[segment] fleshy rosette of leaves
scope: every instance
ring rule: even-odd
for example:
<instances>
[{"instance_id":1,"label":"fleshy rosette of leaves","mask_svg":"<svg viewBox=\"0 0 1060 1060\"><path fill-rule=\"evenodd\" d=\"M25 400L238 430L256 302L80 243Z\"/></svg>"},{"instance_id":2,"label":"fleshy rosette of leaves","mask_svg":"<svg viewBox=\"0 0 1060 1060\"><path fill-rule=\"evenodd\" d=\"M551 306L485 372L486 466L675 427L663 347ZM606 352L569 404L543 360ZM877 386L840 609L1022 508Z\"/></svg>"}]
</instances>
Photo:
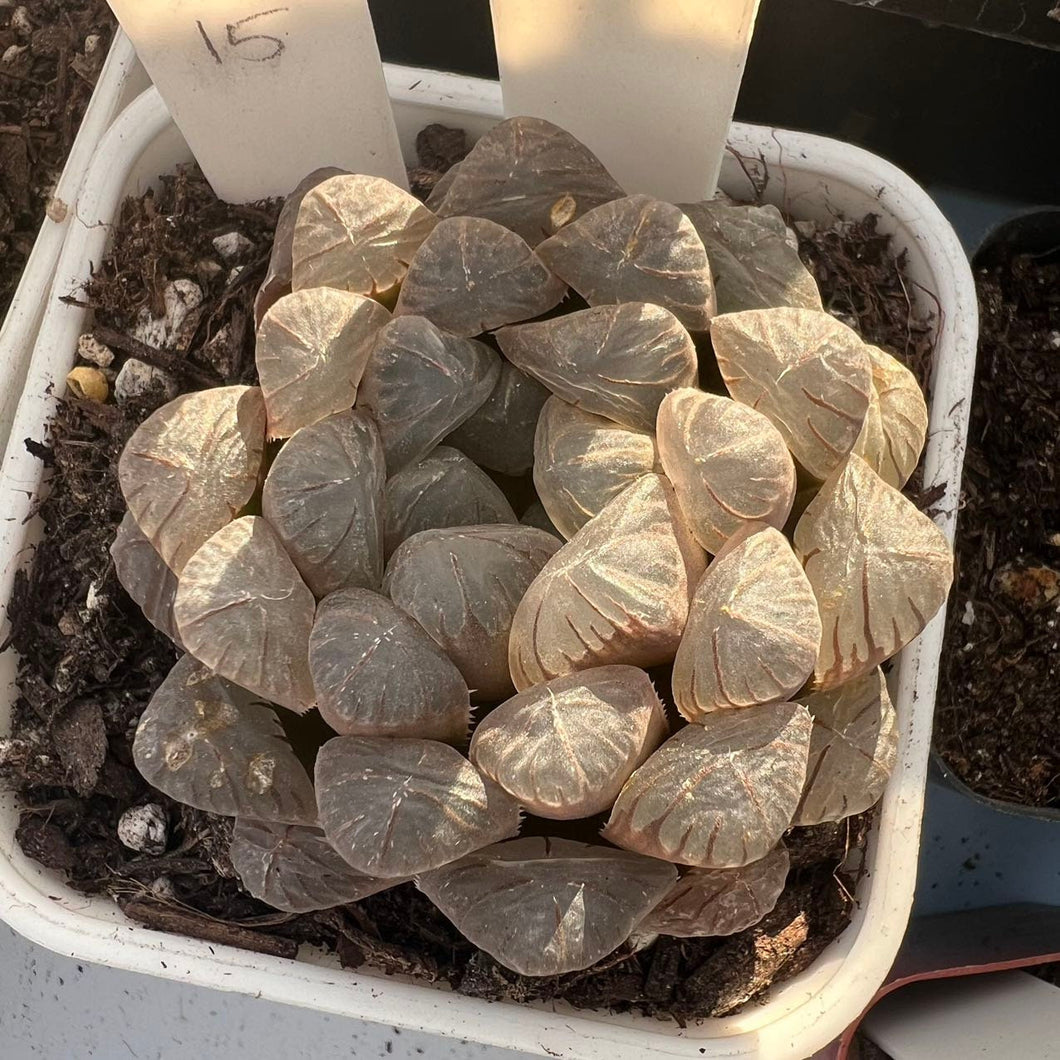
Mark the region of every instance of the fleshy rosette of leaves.
<instances>
[{"instance_id":1,"label":"fleshy rosette of leaves","mask_svg":"<svg viewBox=\"0 0 1060 1060\"><path fill-rule=\"evenodd\" d=\"M589 967L635 934L724 935L757 923L784 888L787 829L859 813L880 798L896 759L897 720L878 666L919 632L946 596L950 551L938 530L897 492L918 462L928 422L922 396L906 369L825 312L775 209L703 203L680 207L624 192L585 146L542 119L511 118L490 131L424 204L380 178L320 170L297 187L285 209L257 311L257 385L186 393L154 412L131 437L118 467L128 510L112 548L116 573L148 620L186 652L145 709L134 741L134 762L153 786L191 807L236 818L231 858L249 893L291 914L345 904L411 879L472 942L523 975L553 975ZM519 834L523 815L567 821L610 812L602 845ZM672 695L683 718L671 732L652 669L673 665ZM291 714L316 711L333 733L306 747ZM702 360L716 358L728 396L698 389Z\"/></svg>"}]
</instances>

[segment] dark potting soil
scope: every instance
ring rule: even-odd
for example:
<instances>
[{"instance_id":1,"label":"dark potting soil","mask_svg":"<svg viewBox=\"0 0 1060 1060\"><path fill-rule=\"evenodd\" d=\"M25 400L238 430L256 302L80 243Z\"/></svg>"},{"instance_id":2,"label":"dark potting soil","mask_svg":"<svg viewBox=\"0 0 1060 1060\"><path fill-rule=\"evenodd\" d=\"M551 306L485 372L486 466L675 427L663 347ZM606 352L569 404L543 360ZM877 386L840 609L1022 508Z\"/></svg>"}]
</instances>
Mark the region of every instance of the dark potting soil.
<instances>
[{"instance_id":1,"label":"dark potting soil","mask_svg":"<svg viewBox=\"0 0 1060 1060\"><path fill-rule=\"evenodd\" d=\"M469 944L411 884L344 907L300 916L278 913L243 893L227 857L230 822L174 803L150 789L132 766L131 741L140 712L177 657L172 643L151 628L117 583L107 549L125 509L115 472L118 455L149 407L94 404L67 398L47 435L25 441L46 466L50 490L38 507L45 530L32 562L18 578L11 607L11 644L19 654L18 698L11 739L0 741L0 781L16 786L24 805L17 838L28 855L65 874L77 890L113 897L130 917L152 927L289 957L303 941L333 949L347 968L364 965L447 983L458 991L494 1000L563 999L576 1006L638 1011L682 1021L730 1013L809 965L849 923L871 812L839 823L791 830L787 837L793 868L779 904L759 925L728 938L661 939L638 952L624 946L592 969L552 979L515 976ZM254 379L252 302L265 271L277 205L238 207L218 203L199 174L189 171L164 180L159 192L125 203L112 248L81 298L95 310L96 335L121 355L132 354L173 371L184 390ZM870 339L923 368L931 349L931 328L915 321L903 286L902 265L871 217L825 232L802 232L803 249L821 284L826 303ZM185 351L148 349L128 336L142 307L160 313L165 283L187 277L202 285L205 297L195 332ZM163 805L169 826L167 850L158 856L134 853L118 841L115 828L124 810L149 802ZM463 143L437 136L423 142L423 167L412 175L422 193L463 150ZM235 228L251 240L241 273L232 281L217 260L211 239Z\"/></svg>"},{"instance_id":2,"label":"dark potting soil","mask_svg":"<svg viewBox=\"0 0 1060 1060\"><path fill-rule=\"evenodd\" d=\"M957 534L955 591L949 608L935 727L935 746L953 771L974 790L986 796L1031 806L1060 807L1060 378L1060 250L1047 257L1017 255L976 273L980 310L980 342Z\"/></svg>"},{"instance_id":3,"label":"dark potting soil","mask_svg":"<svg viewBox=\"0 0 1060 1060\"><path fill-rule=\"evenodd\" d=\"M114 19L105 0L37 0L27 5L13 5L0 8L0 118L0 322L4 317L47 209L61 213L66 207L50 201L108 50L114 29ZM20 9L28 14L28 25L14 15ZM92 45L86 53L86 40L96 37Z\"/></svg>"}]
</instances>

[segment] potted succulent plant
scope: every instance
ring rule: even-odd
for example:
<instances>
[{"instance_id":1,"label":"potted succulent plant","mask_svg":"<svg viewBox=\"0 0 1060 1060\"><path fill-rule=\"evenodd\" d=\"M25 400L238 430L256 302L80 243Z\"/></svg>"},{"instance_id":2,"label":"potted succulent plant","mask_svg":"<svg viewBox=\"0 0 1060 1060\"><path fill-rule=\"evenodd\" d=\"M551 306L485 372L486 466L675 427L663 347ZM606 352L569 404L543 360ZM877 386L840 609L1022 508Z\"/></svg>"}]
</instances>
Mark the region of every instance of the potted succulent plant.
<instances>
[{"instance_id":1,"label":"potted succulent plant","mask_svg":"<svg viewBox=\"0 0 1060 1060\"><path fill-rule=\"evenodd\" d=\"M979 368L972 400L971 456L963 484L965 500L958 526L962 563L948 622L936 743L948 768L982 797L1056 814L1060 804L1056 765L1056 698L1051 694L1058 648L1055 633L1060 590L1060 501L1054 467L1056 442L1054 408L1059 391L1053 355L1060 344L1060 302L1055 293L1060 270L1060 210L1033 210L998 225L976 251L973 261L983 313ZM1011 705L1002 718L995 718L991 705L1002 697ZM986 659L987 665L974 667L972 658Z\"/></svg>"},{"instance_id":2,"label":"potted succulent plant","mask_svg":"<svg viewBox=\"0 0 1060 1060\"><path fill-rule=\"evenodd\" d=\"M142 713L133 746L136 766L157 790L188 806L236 819L228 855L246 890L279 910L328 909L412 882L473 945L525 978L562 975L664 938L722 937L750 928L781 899L790 860L782 841L791 828L839 822L875 804L895 764L898 726L880 666L915 638L946 599L952 561L944 536L901 492L928 434L927 404L908 371L825 311L777 210L715 201L679 207L624 192L580 143L544 121L512 118L488 132L424 205L384 180L320 173L293 195L259 302L255 383L190 390L160 405L127 440L118 468L128 512L112 548L115 571L144 614L184 652ZM515 495L510 476L530 470L545 529L515 521L533 495Z\"/></svg>"},{"instance_id":3,"label":"potted succulent plant","mask_svg":"<svg viewBox=\"0 0 1060 1060\"><path fill-rule=\"evenodd\" d=\"M230 857L250 893L288 913L333 906L412 880L472 942L521 975L559 975L591 967L640 931L711 936L750 926L773 908L786 878L785 831L859 814L877 802L896 759L895 716L879 666L914 638L944 603L952 571L943 533L901 493L927 437L927 405L910 371L823 310L812 279L767 212L716 202L682 208L622 191L580 142L540 118L503 121L475 145L432 210L384 179L338 173L302 190L289 245L277 242L273 258L290 259L291 290L263 310L255 347L259 387L225 386L181 395L155 411L128 440L118 467L128 512L112 551L119 578L150 619L186 652L143 711L132 750L139 770L160 792L197 809L237 818ZM460 449L464 439L505 466L530 451L542 506L564 537L519 524L504 495ZM325 723L311 781L275 713L316 709ZM608 815L601 842L576 843L558 833L517 839L523 812L548 821ZM669 720L646 668L669 666L678 717ZM709 256L738 226L750 247L763 236L767 252ZM531 414L498 417L486 401L505 407L525 393ZM747 282L785 274L774 296ZM725 391L696 385L720 370ZM615 464L613 447L645 457Z\"/></svg>"}]
</instances>

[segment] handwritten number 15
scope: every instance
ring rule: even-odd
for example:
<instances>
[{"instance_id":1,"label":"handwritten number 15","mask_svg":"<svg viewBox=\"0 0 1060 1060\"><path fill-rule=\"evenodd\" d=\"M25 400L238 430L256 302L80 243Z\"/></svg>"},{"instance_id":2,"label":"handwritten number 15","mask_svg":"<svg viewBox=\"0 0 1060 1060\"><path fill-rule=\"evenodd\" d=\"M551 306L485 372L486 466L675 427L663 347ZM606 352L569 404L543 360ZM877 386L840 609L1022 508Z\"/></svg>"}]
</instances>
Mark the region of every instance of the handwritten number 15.
<instances>
[{"instance_id":1,"label":"handwritten number 15","mask_svg":"<svg viewBox=\"0 0 1060 1060\"><path fill-rule=\"evenodd\" d=\"M227 24L226 29L227 44L233 49L237 50L237 56L245 61L261 63L276 59L286 50L286 44L278 37L265 34L244 32L242 28L263 18L289 11L289 7L278 7L248 16L236 22ZM224 59L200 20L196 24L206 48L218 65L223 65ZM245 47L259 41L271 46L266 54L246 54Z\"/></svg>"}]
</instances>

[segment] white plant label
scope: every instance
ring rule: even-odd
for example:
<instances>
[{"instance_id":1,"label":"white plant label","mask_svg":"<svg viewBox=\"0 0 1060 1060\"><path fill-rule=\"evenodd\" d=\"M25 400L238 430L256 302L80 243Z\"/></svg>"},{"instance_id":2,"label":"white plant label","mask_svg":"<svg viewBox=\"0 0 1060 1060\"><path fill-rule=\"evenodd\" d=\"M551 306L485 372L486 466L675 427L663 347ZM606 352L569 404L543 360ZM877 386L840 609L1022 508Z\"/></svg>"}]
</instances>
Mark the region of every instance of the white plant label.
<instances>
[{"instance_id":1,"label":"white plant label","mask_svg":"<svg viewBox=\"0 0 1060 1060\"><path fill-rule=\"evenodd\" d=\"M309 171L327 165L386 178L404 187L408 186L367 0L171 0L108 0L215 192L228 201L247 201L290 192Z\"/></svg>"},{"instance_id":2,"label":"white plant label","mask_svg":"<svg viewBox=\"0 0 1060 1060\"><path fill-rule=\"evenodd\" d=\"M491 0L505 111L508 116L527 114L551 120L585 142L629 193L645 193L671 202L696 201L713 196L740 84L759 0Z\"/></svg>"}]
</instances>

